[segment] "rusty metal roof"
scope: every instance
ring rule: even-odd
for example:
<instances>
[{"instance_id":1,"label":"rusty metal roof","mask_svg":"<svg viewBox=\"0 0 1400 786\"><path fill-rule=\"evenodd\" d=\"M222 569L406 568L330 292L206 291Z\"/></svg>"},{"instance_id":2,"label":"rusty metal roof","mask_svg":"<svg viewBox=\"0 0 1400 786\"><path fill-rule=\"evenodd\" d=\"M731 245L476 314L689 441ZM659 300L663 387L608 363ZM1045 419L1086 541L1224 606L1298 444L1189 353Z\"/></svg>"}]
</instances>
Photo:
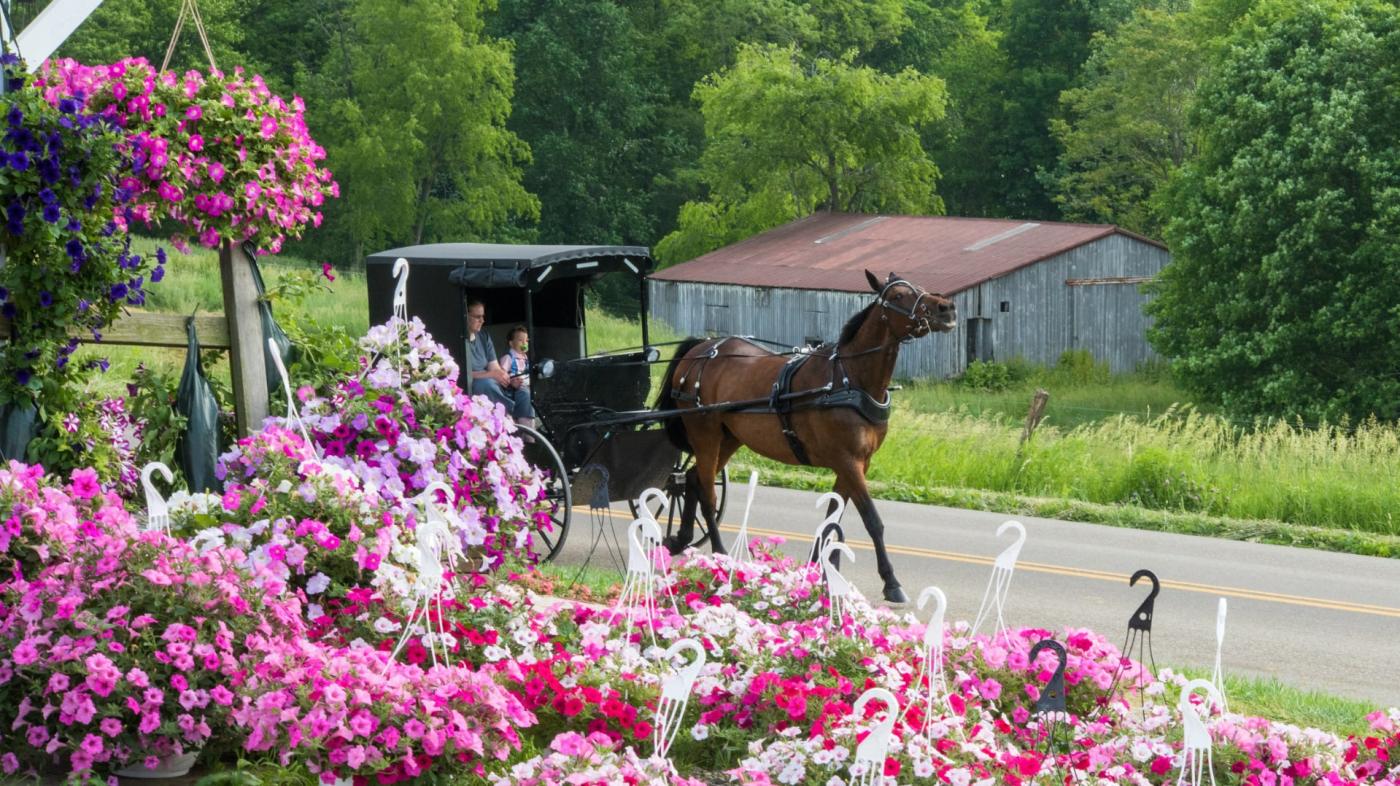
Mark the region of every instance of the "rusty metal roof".
<instances>
[{"instance_id":1,"label":"rusty metal roof","mask_svg":"<svg viewBox=\"0 0 1400 786\"><path fill-rule=\"evenodd\" d=\"M863 270L868 269L882 279L893 271L932 291L951 294L1115 233L1165 248L1159 243L1111 225L1100 225L974 218L895 216L822 212L804 218L652 274L653 279L753 286L864 292L869 289Z\"/></svg>"}]
</instances>

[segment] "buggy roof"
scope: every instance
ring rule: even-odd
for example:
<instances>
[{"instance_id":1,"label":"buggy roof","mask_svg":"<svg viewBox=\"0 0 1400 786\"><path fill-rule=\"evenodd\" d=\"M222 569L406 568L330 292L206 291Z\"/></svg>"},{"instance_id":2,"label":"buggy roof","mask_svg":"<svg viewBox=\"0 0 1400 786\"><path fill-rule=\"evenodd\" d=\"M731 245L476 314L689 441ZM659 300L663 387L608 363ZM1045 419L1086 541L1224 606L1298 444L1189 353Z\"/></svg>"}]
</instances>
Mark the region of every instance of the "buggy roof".
<instances>
[{"instance_id":1,"label":"buggy roof","mask_svg":"<svg viewBox=\"0 0 1400 786\"><path fill-rule=\"evenodd\" d=\"M367 257L367 264L392 264L399 258L405 258L412 265L446 266L455 267L449 277L450 282L466 287L538 289L547 278L594 277L603 273L627 270L640 277L655 269L649 248L640 246L528 245L477 243L440 243L405 247L378 252Z\"/></svg>"}]
</instances>

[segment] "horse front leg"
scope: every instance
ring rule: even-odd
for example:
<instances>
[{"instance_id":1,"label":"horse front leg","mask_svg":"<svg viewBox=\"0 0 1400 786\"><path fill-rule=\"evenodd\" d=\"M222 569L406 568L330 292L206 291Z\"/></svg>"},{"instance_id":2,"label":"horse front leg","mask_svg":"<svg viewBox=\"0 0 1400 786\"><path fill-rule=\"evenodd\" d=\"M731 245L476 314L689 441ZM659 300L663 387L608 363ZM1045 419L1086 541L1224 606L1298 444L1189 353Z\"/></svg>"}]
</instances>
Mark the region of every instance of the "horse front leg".
<instances>
[{"instance_id":1,"label":"horse front leg","mask_svg":"<svg viewBox=\"0 0 1400 786\"><path fill-rule=\"evenodd\" d=\"M854 504L871 539L875 549L878 572L883 582L883 598L890 603L909 603L908 598L895 575L884 541L884 527L868 490L863 471L854 466L837 471L836 491Z\"/></svg>"}]
</instances>

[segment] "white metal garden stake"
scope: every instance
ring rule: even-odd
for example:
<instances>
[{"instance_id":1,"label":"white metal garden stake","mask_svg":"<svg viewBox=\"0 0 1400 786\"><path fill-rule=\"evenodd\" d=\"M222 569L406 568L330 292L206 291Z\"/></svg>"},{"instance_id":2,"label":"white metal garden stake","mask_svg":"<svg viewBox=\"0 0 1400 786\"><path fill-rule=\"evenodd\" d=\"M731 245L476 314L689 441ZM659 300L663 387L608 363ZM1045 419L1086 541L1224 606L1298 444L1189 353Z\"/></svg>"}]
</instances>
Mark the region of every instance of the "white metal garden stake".
<instances>
[{"instance_id":1,"label":"white metal garden stake","mask_svg":"<svg viewBox=\"0 0 1400 786\"><path fill-rule=\"evenodd\" d=\"M396 259L392 269L392 274L397 280L393 294L392 307L392 315L403 321L407 321L408 316L406 305L406 289L410 266L408 261L401 257Z\"/></svg>"},{"instance_id":2,"label":"white metal garden stake","mask_svg":"<svg viewBox=\"0 0 1400 786\"><path fill-rule=\"evenodd\" d=\"M1026 539L1026 531L1021 523L1014 521L1007 521L999 527L996 534L998 538L1008 531L1015 531L1016 539L997 556L988 585L969 635L975 635L988 614L995 611L996 626L991 637L992 641L1007 631L1004 615L1005 602L1009 592L1009 587L1021 549Z\"/></svg>"},{"instance_id":3,"label":"white metal garden stake","mask_svg":"<svg viewBox=\"0 0 1400 786\"><path fill-rule=\"evenodd\" d=\"M829 618L833 625L840 627L844 620L844 612L849 602L852 585L838 570L832 559L834 553L839 552L845 555L850 561L854 562L853 551L845 544L838 541L830 541L824 547L821 554L821 564L830 603L829 608Z\"/></svg>"},{"instance_id":4,"label":"white metal garden stake","mask_svg":"<svg viewBox=\"0 0 1400 786\"><path fill-rule=\"evenodd\" d=\"M947 605L946 594L937 586L930 586L923 589L918 598L917 606L922 611L930 597L936 602L923 638L923 655L921 667L921 677L916 679L915 686L920 685L923 677L927 677L928 686L924 698L925 712L921 732L929 738L936 718L951 715L953 711L950 703L944 663L944 621ZM908 707L915 706L912 701Z\"/></svg>"},{"instance_id":5,"label":"white metal garden stake","mask_svg":"<svg viewBox=\"0 0 1400 786\"><path fill-rule=\"evenodd\" d=\"M1183 686L1178 703L1183 725L1183 749L1180 775L1177 782L1178 786L1190 775L1190 786L1201 786L1203 770L1210 774L1210 785L1214 786L1212 741L1204 720L1197 707L1190 702L1191 696L1198 690L1205 692L1210 700L1223 705L1223 699L1212 683L1200 678L1188 682ZM1209 703L1205 707L1209 712Z\"/></svg>"},{"instance_id":6,"label":"white metal garden stake","mask_svg":"<svg viewBox=\"0 0 1400 786\"><path fill-rule=\"evenodd\" d=\"M665 652L662 659L664 664L670 664L673 658L686 649L694 654L693 660L662 679L662 688L655 715L654 730L654 747L656 756L665 757L685 716L686 707L695 682L706 661L706 652L695 639L686 638L675 641Z\"/></svg>"},{"instance_id":7,"label":"white metal garden stake","mask_svg":"<svg viewBox=\"0 0 1400 786\"><path fill-rule=\"evenodd\" d=\"M307 430L299 415L298 409L295 402L287 371L284 365L275 340L269 337L266 342L280 377L287 401L287 420L289 425L294 424L298 427L312 453L319 459L321 455L316 445L311 439Z\"/></svg>"},{"instance_id":8,"label":"white metal garden stake","mask_svg":"<svg viewBox=\"0 0 1400 786\"><path fill-rule=\"evenodd\" d=\"M628 548L627 568L622 588L613 610L612 619L616 619L619 614L627 618L623 642L629 641L634 609L640 606L648 622L654 617L656 609L655 585L658 579L653 557L654 549L661 547L662 538L658 524L650 518L644 516L633 521L627 532ZM654 645L656 642L654 626L648 626Z\"/></svg>"},{"instance_id":9,"label":"white metal garden stake","mask_svg":"<svg viewBox=\"0 0 1400 786\"><path fill-rule=\"evenodd\" d=\"M829 539L828 530L839 530L839 524L844 512L845 499L835 492L826 492L818 498L815 506L819 512L834 503L835 507L830 514L825 517L814 533L814 540L812 549L809 556L809 561L814 562L820 558L823 549Z\"/></svg>"},{"instance_id":10,"label":"white metal garden stake","mask_svg":"<svg viewBox=\"0 0 1400 786\"><path fill-rule=\"evenodd\" d=\"M748 494L741 526L730 551L731 563L729 582L732 583L737 566L751 562L752 558L747 530L747 524L755 494L759 475L756 471L751 471L748 486Z\"/></svg>"},{"instance_id":11,"label":"white metal garden stake","mask_svg":"<svg viewBox=\"0 0 1400 786\"><path fill-rule=\"evenodd\" d=\"M168 504L153 484L152 475L158 470L168 483L173 483L173 475L169 467L162 462L154 461L144 466L141 473L141 480L145 495L147 514L147 530L158 530L170 533L170 521Z\"/></svg>"},{"instance_id":12,"label":"white metal garden stake","mask_svg":"<svg viewBox=\"0 0 1400 786\"><path fill-rule=\"evenodd\" d=\"M441 646L444 663L450 665L445 622L442 611L441 595L444 575L443 558L450 560L461 552L458 536L438 507L433 494L439 490L447 491L450 500L450 489L439 481L429 485L414 501L427 508L416 528L418 555L418 572L413 588L414 597L412 606L404 624L403 632L390 656L391 662L407 643L414 631L415 626L421 619L426 631L425 638L434 665L438 663L437 648ZM434 632L429 615L431 605L435 600L438 608L438 630Z\"/></svg>"},{"instance_id":13,"label":"white metal garden stake","mask_svg":"<svg viewBox=\"0 0 1400 786\"><path fill-rule=\"evenodd\" d=\"M866 705L871 700L881 701L886 707L885 717L878 720L866 738L858 744L850 770L853 786L875 786L884 782L884 767L898 710L897 700L889 690L877 687L867 690L858 698L853 707L853 714L860 718Z\"/></svg>"},{"instance_id":14,"label":"white metal garden stake","mask_svg":"<svg viewBox=\"0 0 1400 786\"><path fill-rule=\"evenodd\" d=\"M1221 656L1227 616L1227 598L1220 597L1218 603L1216 626L1217 648L1215 656L1213 675L1211 681L1219 694L1220 702L1223 711L1228 712L1228 706L1223 675Z\"/></svg>"}]
</instances>

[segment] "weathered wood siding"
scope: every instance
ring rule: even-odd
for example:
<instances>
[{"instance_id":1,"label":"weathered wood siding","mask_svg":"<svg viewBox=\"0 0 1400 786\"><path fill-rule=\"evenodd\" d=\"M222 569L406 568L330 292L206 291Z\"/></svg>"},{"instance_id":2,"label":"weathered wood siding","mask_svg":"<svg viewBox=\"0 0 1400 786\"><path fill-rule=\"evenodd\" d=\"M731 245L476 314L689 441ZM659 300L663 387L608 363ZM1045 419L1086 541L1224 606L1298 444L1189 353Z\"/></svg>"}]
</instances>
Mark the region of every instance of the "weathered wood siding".
<instances>
[{"instance_id":1,"label":"weathered wood siding","mask_svg":"<svg viewBox=\"0 0 1400 786\"><path fill-rule=\"evenodd\" d=\"M965 369L970 353L1002 362L1017 356L1038 364L1052 365L1066 349L1089 349L1098 360L1108 362L1114 372L1132 371L1143 361L1156 356L1146 342L1145 331L1150 321L1141 308L1147 299L1139 283L1104 283L1069 285L1066 281L1151 278L1170 260L1167 251L1117 233L952 295L959 312L959 328L949 333L935 334L903 346L895 374L901 378L957 376ZM749 335L799 347L810 339L834 340L847 319L870 302L870 293L747 287L735 285L651 280L649 293L651 317L686 335ZM969 319L983 319L980 351L969 347Z\"/></svg>"}]
</instances>

